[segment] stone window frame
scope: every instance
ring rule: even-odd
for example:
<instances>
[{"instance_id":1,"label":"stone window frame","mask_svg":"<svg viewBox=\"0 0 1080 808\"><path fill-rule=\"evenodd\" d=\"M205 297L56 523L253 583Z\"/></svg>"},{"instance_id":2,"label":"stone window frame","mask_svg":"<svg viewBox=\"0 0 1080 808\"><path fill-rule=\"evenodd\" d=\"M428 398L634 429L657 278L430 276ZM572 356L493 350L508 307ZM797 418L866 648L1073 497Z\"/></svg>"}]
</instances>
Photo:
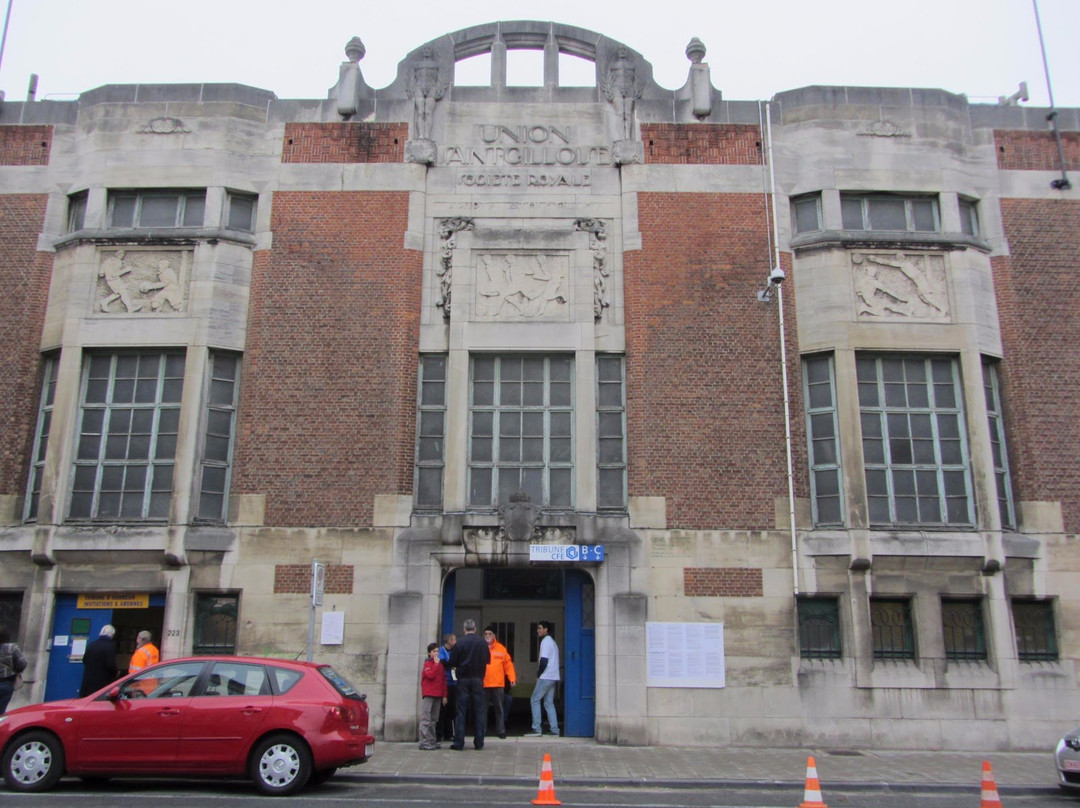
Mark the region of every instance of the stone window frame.
<instances>
[{"instance_id":1,"label":"stone window frame","mask_svg":"<svg viewBox=\"0 0 1080 808\"><path fill-rule=\"evenodd\" d=\"M207 193L205 188L181 189L154 188L150 189L109 189L107 206L106 229L116 231L159 229L178 230L200 228L204 225ZM147 203L169 199L174 198L172 223L147 223L144 219L149 215L146 211ZM130 199L130 221L126 214L127 204L120 208L126 213L118 213L117 207Z\"/></svg>"},{"instance_id":2,"label":"stone window frame","mask_svg":"<svg viewBox=\"0 0 1080 808\"><path fill-rule=\"evenodd\" d=\"M468 443L468 506L472 509L492 509L508 503L510 494L520 487L530 496L535 504L549 510L573 510L575 506L574 454L576 401L575 356L571 353L477 353L470 356ZM522 391L529 384L542 383L542 401L504 401L504 362L523 362ZM541 433L531 433L531 439L541 438L541 458L525 460L501 455L503 439L517 437L523 447L529 440L524 421L536 422L540 418ZM517 436L504 431L506 415L520 414L522 426ZM492 361L492 379L477 379L477 362ZM542 362L542 376L538 379L525 377L525 363ZM554 473L564 477L559 486L565 493L565 501L552 498ZM552 360L565 361L563 378L551 379ZM564 431L553 438L552 425L555 418L566 423ZM477 395L479 385L491 385L492 398ZM509 487L502 475L516 470L517 481ZM487 495L485 502L476 487L485 474L488 480L483 487ZM521 476L539 476L540 491L534 482L521 482ZM477 429L485 422L485 415L490 415L490 426L484 432ZM563 394L553 401L552 389L562 390ZM483 452L484 441L490 441L490 451Z\"/></svg>"},{"instance_id":3,"label":"stone window frame","mask_svg":"<svg viewBox=\"0 0 1080 808\"><path fill-rule=\"evenodd\" d=\"M855 359L869 523L872 527L974 528L974 502L963 395L958 358L954 355L858 352ZM882 364L901 362L903 379L886 377L895 371ZM908 374L920 366L924 369L925 384ZM914 519L900 512L912 505L906 500L914 500ZM936 499L937 518L923 511ZM904 388L904 403L897 402L898 385ZM949 510L962 501L964 514ZM948 368L947 380L933 375ZM926 400L911 401L922 395L918 388L924 388ZM963 482L962 496L958 491L957 482ZM912 456L904 455L906 442ZM928 448L933 456L925 456Z\"/></svg>"},{"instance_id":4,"label":"stone window frame","mask_svg":"<svg viewBox=\"0 0 1080 808\"><path fill-rule=\"evenodd\" d=\"M240 592L195 592L193 600L194 617L192 655L228 655L235 654L240 603ZM213 620L220 624L223 632L215 632L215 641L206 641L208 623Z\"/></svg>"},{"instance_id":5,"label":"stone window frame","mask_svg":"<svg viewBox=\"0 0 1080 808\"><path fill-rule=\"evenodd\" d=\"M626 510L628 485L625 362L623 354L598 354L596 358L596 383L597 503L598 511ZM607 496L604 481L610 482L618 477L619 496Z\"/></svg>"},{"instance_id":6,"label":"stone window frame","mask_svg":"<svg viewBox=\"0 0 1080 808\"><path fill-rule=\"evenodd\" d=\"M985 662L988 658L988 650L985 629L984 606L982 598L942 596L940 603L943 640L946 661Z\"/></svg>"},{"instance_id":7,"label":"stone window frame","mask_svg":"<svg viewBox=\"0 0 1080 808\"><path fill-rule=\"evenodd\" d=\"M37 521L37 513L45 467L46 453L52 426L56 389L60 363L58 353L54 352L43 356L42 380L27 489L24 505L23 522L32 523Z\"/></svg>"},{"instance_id":8,"label":"stone window frame","mask_svg":"<svg viewBox=\"0 0 1080 808\"><path fill-rule=\"evenodd\" d=\"M249 233L253 233L255 229L256 219L258 208L258 196L254 194L231 191L226 191L225 200L225 210L223 218L224 225L226 229Z\"/></svg>"},{"instance_id":9,"label":"stone window frame","mask_svg":"<svg viewBox=\"0 0 1080 808\"><path fill-rule=\"evenodd\" d=\"M814 595L796 597L797 625L799 654L801 659L818 660L842 659L843 649L839 598L835 596Z\"/></svg>"},{"instance_id":10,"label":"stone window frame","mask_svg":"<svg viewBox=\"0 0 1080 808\"><path fill-rule=\"evenodd\" d=\"M915 194L872 192L853 192L841 191L840 196L842 226L845 231L855 232L920 233L941 233L941 220L938 194ZM881 222L885 212L885 205L894 205L902 203L905 222L905 227L894 227L876 226ZM931 218L930 226L925 226L925 220L920 221L928 212ZM929 206L927 210L919 210L924 204Z\"/></svg>"},{"instance_id":11,"label":"stone window frame","mask_svg":"<svg viewBox=\"0 0 1080 808\"><path fill-rule=\"evenodd\" d=\"M1011 607L1018 659L1022 663L1056 662L1059 658L1059 651L1054 610L1055 601L1051 599L1015 598L1011 600Z\"/></svg>"},{"instance_id":12,"label":"stone window frame","mask_svg":"<svg viewBox=\"0 0 1080 808\"><path fill-rule=\"evenodd\" d=\"M84 229L89 196L88 191L83 191L68 195L68 202L67 225L66 233L72 233Z\"/></svg>"},{"instance_id":13,"label":"stone window frame","mask_svg":"<svg viewBox=\"0 0 1080 808\"><path fill-rule=\"evenodd\" d=\"M447 392L449 357L445 352L420 355L418 371L416 440L414 468L414 506L419 510L442 510L444 496L445 450L447 415Z\"/></svg>"},{"instance_id":14,"label":"stone window frame","mask_svg":"<svg viewBox=\"0 0 1080 808\"><path fill-rule=\"evenodd\" d=\"M917 662L913 615L913 603L911 597L891 597L870 597L869 602L869 611L871 630L871 646L873 659L910 662Z\"/></svg>"},{"instance_id":15,"label":"stone window frame","mask_svg":"<svg viewBox=\"0 0 1080 808\"><path fill-rule=\"evenodd\" d=\"M837 411L834 357L831 353L803 357L803 399L805 403L806 430L808 445L813 521L815 525L841 526L846 524L846 509L840 451L840 434ZM828 400L822 398L827 392Z\"/></svg>"},{"instance_id":16,"label":"stone window frame","mask_svg":"<svg viewBox=\"0 0 1080 808\"><path fill-rule=\"evenodd\" d=\"M202 445L199 457L197 500L195 507L195 521L206 523L224 523L227 519L236 433L236 422L239 400L242 365L242 355L234 352L210 351L207 364L204 400L204 416L199 438ZM214 508L215 497L218 503Z\"/></svg>"},{"instance_id":17,"label":"stone window frame","mask_svg":"<svg viewBox=\"0 0 1080 808\"><path fill-rule=\"evenodd\" d=\"M980 235L980 230L978 208L979 204L977 199L960 196L958 199L958 204L960 223L960 232L966 235L977 239Z\"/></svg>"},{"instance_id":18,"label":"stone window frame","mask_svg":"<svg viewBox=\"0 0 1080 808\"><path fill-rule=\"evenodd\" d=\"M66 512L69 522L168 522L175 484L173 477L175 466L184 383L185 352L173 350L104 350L88 352L84 357L80 387L75 454L72 465L72 478ZM126 431L111 431L114 417L123 419L126 410L132 421ZM118 375L118 365L135 362L135 376ZM102 508L103 492L118 498L116 508ZM143 364L152 360L157 364L153 375L138 375ZM129 478L130 472L138 473L139 466L146 466L141 486ZM125 443L124 456L117 454L121 440ZM132 503L138 503L138 513L131 513ZM103 478L118 475L122 479L109 481ZM132 391L130 395L125 391L130 380ZM90 413L100 414L99 420ZM120 372L128 374L126 366Z\"/></svg>"},{"instance_id":19,"label":"stone window frame","mask_svg":"<svg viewBox=\"0 0 1080 808\"><path fill-rule=\"evenodd\" d=\"M982 365L984 390L991 449L994 468L995 486L1002 526L1006 529L1017 529L1016 507L1013 490L1006 437L1002 390L1000 376L1000 363L988 357L983 357Z\"/></svg>"},{"instance_id":20,"label":"stone window frame","mask_svg":"<svg viewBox=\"0 0 1080 808\"><path fill-rule=\"evenodd\" d=\"M821 192L813 193L790 197L789 204L791 215L791 225L793 234L816 232L822 231L824 227L822 209ZM807 218L812 218L814 222L807 222Z\"/></svg>"}]
</instances>

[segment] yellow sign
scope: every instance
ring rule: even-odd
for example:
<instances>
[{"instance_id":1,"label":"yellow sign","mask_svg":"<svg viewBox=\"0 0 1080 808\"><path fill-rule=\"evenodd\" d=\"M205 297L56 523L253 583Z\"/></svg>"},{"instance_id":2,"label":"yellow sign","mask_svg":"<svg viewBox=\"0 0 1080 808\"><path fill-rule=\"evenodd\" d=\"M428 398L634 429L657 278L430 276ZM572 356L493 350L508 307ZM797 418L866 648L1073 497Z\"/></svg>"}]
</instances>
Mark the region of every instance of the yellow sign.
<instances>
[{"instance_id":1,"label":"yellow sign","mask_svg":"<svg viewBox=\"0 0 1080 808\"><path fill-rule=\"evenodd\" d=\"M77 609L145 609L149 607L149 593L104 593L90 595L82 594L77 597Z\"/></svg>"}]
</instances>

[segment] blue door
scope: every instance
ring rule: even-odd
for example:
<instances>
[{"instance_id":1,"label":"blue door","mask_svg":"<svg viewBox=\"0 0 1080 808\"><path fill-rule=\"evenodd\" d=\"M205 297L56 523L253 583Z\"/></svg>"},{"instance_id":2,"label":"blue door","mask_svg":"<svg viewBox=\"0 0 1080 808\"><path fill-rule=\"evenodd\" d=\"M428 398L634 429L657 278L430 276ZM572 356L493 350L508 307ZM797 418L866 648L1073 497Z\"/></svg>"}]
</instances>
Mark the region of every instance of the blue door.
<instances>
[{"instance_id":1,"label":"blue door","mask_svg":"<svg viewBox=\"0 0 1080 808\"><path fill-rule=\"evenodd\" d=\"M563 657L564 676L563 691L563 713L564 735L568 737L593 737L595 733L595 636L594 583L587 573L577 570L567 570L564 580L565 618L565 645Z\"/></svg>"},{"instance_id":2,"label":"blue door","mask_svg":"<svg viewBox=\"0 0 1080 808\"><path fill-rule=\"evenodd\" d=\"M78 697L83 671L81 656L72 657L73 646L77 643L89 641L97 637L102 627L111 622L113 611L108 609L81 610L77 608L77 594L57 594L56 600L44 702Z\"/></svg>"}]
</instances>

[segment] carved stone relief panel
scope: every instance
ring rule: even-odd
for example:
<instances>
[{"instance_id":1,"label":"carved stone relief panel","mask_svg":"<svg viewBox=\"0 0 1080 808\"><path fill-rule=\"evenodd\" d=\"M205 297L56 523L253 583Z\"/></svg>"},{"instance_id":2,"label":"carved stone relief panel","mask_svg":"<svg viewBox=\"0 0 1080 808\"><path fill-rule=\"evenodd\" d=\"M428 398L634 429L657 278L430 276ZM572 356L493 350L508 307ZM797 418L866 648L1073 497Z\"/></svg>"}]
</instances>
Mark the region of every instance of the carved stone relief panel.
<instances>
[{"instance_id":1,"label":"carved stone relief panel","mask_svg":"<svg viewBox=\"0 0 1080 808\"><path fill-rule=\"evenodd\" d=\"M855 251L850 254L857 320L863 321L897 321L950 322L951 315L947 276L946 255L937 253L873 252Z\"/></svg>"},{"instance_id":2,"label":"carved stone relief panel","mask_svg":"<svg viewBox=\"0 0 1080 808\"><path fill-rule=\"evenodd\" d=\"M476 278L475 319L485 321L568 321L570 314L569 295L570 263L569 254L526 251L481 251L476 253Z\"/></svg>"},{"instance_id":3,"label":"carved stone relief panel","mask_svg":"<svg viewBox=\"0 0 1080 808\"><path fill-rule=\"evenodd\" d=\"M94 312L110 314L136 313L149 315L182 312L187 309L187 296L192 252L188 250L152 250L117 249L102 251L99 256Z\"/></svg>"}]
</instances>

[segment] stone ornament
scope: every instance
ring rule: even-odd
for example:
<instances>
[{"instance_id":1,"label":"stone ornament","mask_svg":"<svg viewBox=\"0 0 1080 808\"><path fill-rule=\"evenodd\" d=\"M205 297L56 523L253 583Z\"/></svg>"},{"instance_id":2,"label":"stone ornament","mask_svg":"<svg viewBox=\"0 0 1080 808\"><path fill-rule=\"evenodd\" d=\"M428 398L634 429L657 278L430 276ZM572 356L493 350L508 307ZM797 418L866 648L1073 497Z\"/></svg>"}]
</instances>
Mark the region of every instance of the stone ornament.
<instances>
[{"instance_id":1,"label":"stone ornament","mask_svg":"<svg viewBox=\"0 0 1080 808\"><path fill-rule=\"evenodd\" d=\"M456 234L464 230L472 230L474 226L473 220L469 218L457 217L442 219L439 226L439 234L441 243L439 263L436 267L436 274L439 279L439 297L435 304L442 309L444 318L449 321L453 276L453 256L456 245Z\"/></svg>"},{"instance_id":2,"label":"stone ornament","mask_svg":"<svg viewBox=\"0 0 1080 808\"><path fill-rule=\"evenodd\" d=\"M190 133L181 120L173 117L157 117L150 120L136 131L142 134L169 135Z\"/></svg>"},{"instance_id":3,"label":"stone ornament","mask_svg":"<svg viewBox=\"0 0 1080 808\"><path fill-rule=\"evenodd\" d=\"M600 85L607 99L615 109L619 126L619 140L629 140L633 138L633 126L635 106L638 99L642 96L644 89L644 82L638 79L635 63L628 48L620 45L606 61L602 71Z\"/></svg>"},{"instance_id":4,"label":"stone ornament","mask_svg":"<svg viewBox=\"0 0 1080 808\"><path fill-rule=\"evenodd\" d=\"M883 120L868 123L856 134L860 136L889 137L909 137L912 135L895 123Z\"/></svg>"},{"instance_id":5,"label":"stone ornament","mask_svg":"<svg viewBox=\"0 0 1080 808\"><path fill-rule=\"evenodd\" d=\"M569 258L565 255L525 252L491 252L479 254L476 270L475 318L505 321L565 319L568 305Z\"/></svg>"},{"instance_id":6,"label":"stone ornament","mask_svg":"<svg viewBox=\"0 0 1080 808\"><path fill-rule=\"evenodd\" d=\"M852 252L851 261L857 319L861 321L916 321L947 322L951 319L945 258L943 254L890 252Z\"/></svg>"},{"instance_id":7,"label":"stone ornament","mask_svg":"<svg viewBox=\"0 0 1080 808\"><path fill-rule=\"evenodd\" d=\"M607 265L606 234L606 226L604 222L598 219L583 218L575 220L575 230L590 233L590 247L593 257L594 318L597 323L601 320L605 308L611 307L606 292L606 279L610 277L611 271Z\"/></svg>"},{"instance_id":8,"label":"stone ornament","mask_svg":"<svg viewBox=\"0 0 1080 808\"><path fill-rule=\"evenodd\" d=\"M95 311L105 314L154 314L183 312L186 307L187 268L189 255L188 251L135 251L118 249L101 253L96 290Z\"/></svg>"}]
</instances>

